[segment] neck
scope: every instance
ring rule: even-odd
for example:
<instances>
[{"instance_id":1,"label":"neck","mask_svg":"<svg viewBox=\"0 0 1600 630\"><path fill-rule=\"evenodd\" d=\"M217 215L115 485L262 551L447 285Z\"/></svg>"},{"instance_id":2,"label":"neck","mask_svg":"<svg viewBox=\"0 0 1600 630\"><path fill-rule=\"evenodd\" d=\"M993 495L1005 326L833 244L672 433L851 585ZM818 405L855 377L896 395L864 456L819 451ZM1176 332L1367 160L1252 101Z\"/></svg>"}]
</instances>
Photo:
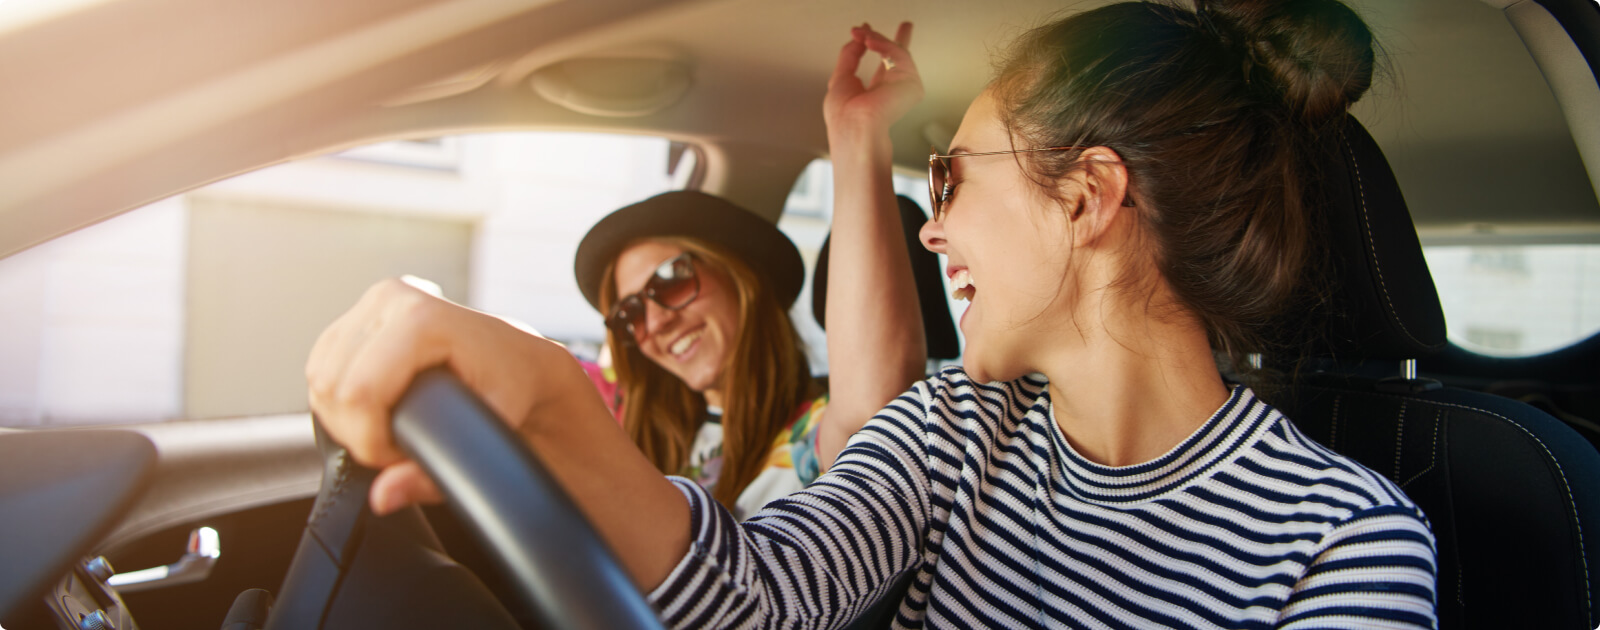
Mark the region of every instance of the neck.
<instances>
[{"instance_id":1,"label":"neck","mask_svg":"<svg viewBox=\"0 0 1600 630\"><path fill-rule=\"evenodd\" d=\"M702 392L705 398L707 405L713 407L724 408L724 398L721 389L708 389Z\"/></svg>"},{"instance_id":2,"label":"neck","mask_svg":"<svg viewBox=\"0 0 1600 630\"><path fill-rule=\"evenodd\" d=\"M1104 313L1104 319L1058 337L1068 340L1047 358L1042 372L1049 378L1052 408L1056 422L1074 449L1088 460L1107 466L1127 466L1150 461L1169 451L1206 422L1230 394L1219 374L1203 326L1186 314L1162 318L1152 316L1149 303L1139 300L1123 305L1095 304L1079 313Z\"/></svg>"}]
</instances>

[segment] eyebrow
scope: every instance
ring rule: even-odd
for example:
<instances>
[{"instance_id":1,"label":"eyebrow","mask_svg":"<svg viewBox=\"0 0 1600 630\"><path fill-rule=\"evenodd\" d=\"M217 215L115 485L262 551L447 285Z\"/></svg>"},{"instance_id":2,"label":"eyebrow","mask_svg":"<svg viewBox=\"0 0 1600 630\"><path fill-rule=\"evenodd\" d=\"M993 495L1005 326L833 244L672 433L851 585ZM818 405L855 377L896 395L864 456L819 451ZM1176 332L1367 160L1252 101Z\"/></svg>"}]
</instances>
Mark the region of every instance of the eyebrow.
<instances>
[{"instance_id":1,"label":"eyebrow","mask_svg":"<svg viewBox=\"0 0 1600 630\"><path fill-rule=\"evenodd\" d=\"M948 151L948 154L952 155L959 154L970 153L971 151L965 147L960 145L951 147Z\"/></svg>"}]
</instances>

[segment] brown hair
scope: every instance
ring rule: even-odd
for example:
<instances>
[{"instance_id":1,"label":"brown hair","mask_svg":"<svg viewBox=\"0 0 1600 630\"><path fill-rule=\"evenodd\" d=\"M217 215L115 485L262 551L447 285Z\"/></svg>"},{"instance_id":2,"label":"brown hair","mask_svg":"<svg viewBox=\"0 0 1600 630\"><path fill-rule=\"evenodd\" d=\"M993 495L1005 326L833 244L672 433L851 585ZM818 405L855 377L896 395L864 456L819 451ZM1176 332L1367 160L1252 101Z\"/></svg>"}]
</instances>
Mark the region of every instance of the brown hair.
<instances>
[{"instance_id":1,"label":"brown hair","mask_svg":"<svg viewBox=\"0 0 1600 630\"><path fill-rule=\"evenodd\" d=\"M712 495L731 510L741 492L762 472L774 440L788 424L809 391L810 375L803 345L784 307L744 261L702 240L683 237L660 237L647 240L676 246L694 254L701 273L722 274L738 297L739 329L724 366L723 465ZM664 474L680 474L687 463L690 448L706 413L705 397L643 355L633 343L627 343L608 328L607 337L623 399L622 425L645 455ZM601 281L601 312L609 312L616 300L615 259L607 266Z\"/></svg>"},{"instance_id":2,"label":"brown hair","mask_svg":"<svg viewBox=\"0 0 1600 630\"><path fill-rule=\"evenodd\" d=\"M1322 263L1309 236L1320 221L1306 208L1316 179L1311 169L1327 137L1371 84L1375 61L1372 35L1357 14L1335 0L1195 0L1195 10L1157 2L1132 2L1107 6L1054 22L1024 34L1000 63L992 91L1014 143L1030 146L1105 146L1116 152L1127 170L1139 237L1148 240L1155 265L1178 298L1207 329L1213 350L1241 368L1246 354L1266 350L1266 330L1288 308L1324 300L1325 287L1297 287L1303 273ZM1018 154L1025 170L1047 194L1054 194L1056 180L1084 165L1077 150Z\"/></svg>"}]
</instances>

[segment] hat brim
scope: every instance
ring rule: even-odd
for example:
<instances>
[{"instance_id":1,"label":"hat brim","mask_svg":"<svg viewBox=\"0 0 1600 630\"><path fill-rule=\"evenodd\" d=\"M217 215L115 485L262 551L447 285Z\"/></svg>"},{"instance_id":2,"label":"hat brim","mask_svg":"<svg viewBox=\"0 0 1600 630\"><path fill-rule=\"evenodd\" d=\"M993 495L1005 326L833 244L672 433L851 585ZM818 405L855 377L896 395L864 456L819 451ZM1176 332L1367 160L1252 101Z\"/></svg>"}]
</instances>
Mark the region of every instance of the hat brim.
<instances>
[{"instance_id":1,"label":"hat brim","mask_svg":"<svg viewBox=\"0 0 1600 630\"><path fill-rule=\"evenodd\" d=\"M722 198L696 191L673 191L621 208L600 220L580 242L575 259L576 279L585 299L600 312L600 288L607 268L629 244L641 239L659 237L687 237L707 242L727 251L747 263L784 307L792 306L804 282L804 264L797 248L774 224Z\"/></svg>"}]
</instances>

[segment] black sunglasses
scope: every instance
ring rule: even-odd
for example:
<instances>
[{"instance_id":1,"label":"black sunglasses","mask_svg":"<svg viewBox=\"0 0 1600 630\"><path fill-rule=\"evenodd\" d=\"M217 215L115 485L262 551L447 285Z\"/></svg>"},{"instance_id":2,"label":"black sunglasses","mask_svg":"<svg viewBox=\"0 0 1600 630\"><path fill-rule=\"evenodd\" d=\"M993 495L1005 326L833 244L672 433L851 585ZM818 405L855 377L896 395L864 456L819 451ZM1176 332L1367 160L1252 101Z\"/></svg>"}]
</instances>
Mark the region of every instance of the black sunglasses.
<instances>
[{"instance_id":1,"label":"black sunglasses","mask_svg":"<svg viewBox=\"0 0 1600 630\"><path fill-rule=\"evenodd\" d=\"M661 263L641 290L620 299L615 305L606 319L606 325L626 341L636 341L646 319L647 309L644 299L648 299L669 310L679 310L693 302L698 295L699 285L692 254L686 252Z\"/></svg>"}]
</instances>

